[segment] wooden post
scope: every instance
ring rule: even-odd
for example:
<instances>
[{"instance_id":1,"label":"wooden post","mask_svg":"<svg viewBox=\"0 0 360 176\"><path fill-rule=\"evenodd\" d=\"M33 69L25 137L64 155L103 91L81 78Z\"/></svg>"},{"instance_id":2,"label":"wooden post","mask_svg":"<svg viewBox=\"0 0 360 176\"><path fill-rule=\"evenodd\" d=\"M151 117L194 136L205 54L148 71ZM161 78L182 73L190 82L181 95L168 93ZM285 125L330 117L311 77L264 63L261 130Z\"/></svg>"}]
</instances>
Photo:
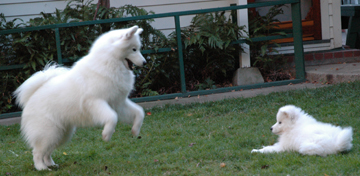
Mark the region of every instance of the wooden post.
<instances>
[{"instance_id":1,"label":"wooden post","mask_svg":"<svg viewBox=\"0 0 360 176\"><path fill-rule=\"evenodd\" d=\"M251 67L250 56L250 49L249 45L245 44L241 44L241 48L242 47L244 51L241 53L240 54L240 68L242 68ZM241 26L245 25L245 30L248 31L248 10L247 8L245 9L238 10L238 25ZM238 5L247 5L247 0L238 0ZM242 36L247 37L247 35L245 32Z\"/></svg>"}]
</instances>

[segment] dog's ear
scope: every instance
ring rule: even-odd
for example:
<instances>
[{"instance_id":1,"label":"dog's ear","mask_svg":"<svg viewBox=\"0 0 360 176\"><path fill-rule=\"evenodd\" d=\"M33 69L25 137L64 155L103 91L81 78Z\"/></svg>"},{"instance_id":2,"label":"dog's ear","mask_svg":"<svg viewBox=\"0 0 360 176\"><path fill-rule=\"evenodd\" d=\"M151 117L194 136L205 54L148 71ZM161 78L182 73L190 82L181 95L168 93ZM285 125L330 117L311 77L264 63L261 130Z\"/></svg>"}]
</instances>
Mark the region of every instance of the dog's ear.
<instances>
[{"instance_id":1,"label":"dog's ear","mask_svg":"<svg viewBox=\"0 0 360 176\"><path fill-rule=\"evenodd\" d=\"M282 111L283 115L287 118L291 119L291 118L290 114L285 111Z\"/></svg>"},{"instance_id":2,"label":"dog's ear","mask_svg":"<svg viewBox=\"0 0 360 176\"><path fill-rule=\"evenodd\" d=\"M125 38L128 39L132 38L133 36L137 31L139 27L135 25L136 26L134 26L129 29L128 30L125 35Z\"/></svg>"},{"instance_id":3,"label":"dog's ear","mask_svg":"<svg viewBox=\"0 0 360 176\"><path fill-rule=\"evenodd\" d=\"M291 120L294 120L294 115L293 115L290 113L286 111L282 111L283 115L287 118Z\"/></svg>"},{"instance_id":4,"label":"dog's ear","mask_svg":"<svg viewBox=\"0 0 360 176\"><path fill-rule=\"evenodd\" d=\"M141 29L140 27L136 32L137 35L140 35L143 31L142 27Z\"/></svg>"},{"instance_id":5,"label":"dog's ear","mask_svg":"<svg viewBox=\"0 0 360 176\"><path fill-rule=\"evenodd\" d=\"M297 116L293 113L291 112L289 112L283 111L283 114L292 121L295 121Z\"/></svg>"}]
</instances>

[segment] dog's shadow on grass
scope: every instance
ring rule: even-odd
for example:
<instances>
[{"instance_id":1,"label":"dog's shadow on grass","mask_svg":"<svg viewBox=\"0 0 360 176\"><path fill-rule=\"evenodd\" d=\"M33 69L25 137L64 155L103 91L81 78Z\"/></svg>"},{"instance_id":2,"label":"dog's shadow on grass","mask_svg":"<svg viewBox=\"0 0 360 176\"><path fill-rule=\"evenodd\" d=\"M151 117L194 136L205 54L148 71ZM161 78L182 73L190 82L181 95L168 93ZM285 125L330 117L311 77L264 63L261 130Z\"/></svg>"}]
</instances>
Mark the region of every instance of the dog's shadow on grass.
<instances>
[{"instance_id":1,"label":"dog's shadow on grass","mask_svg":"<svg viewBox=\"0 0 360 176\"><path fill-rule=\"evenodd\" d=\"M348 155L349 153L353 153L351 151L353 150L348 150L350 151L343 151L338 154L344 155Z\"/></svg>"}]
</instances>

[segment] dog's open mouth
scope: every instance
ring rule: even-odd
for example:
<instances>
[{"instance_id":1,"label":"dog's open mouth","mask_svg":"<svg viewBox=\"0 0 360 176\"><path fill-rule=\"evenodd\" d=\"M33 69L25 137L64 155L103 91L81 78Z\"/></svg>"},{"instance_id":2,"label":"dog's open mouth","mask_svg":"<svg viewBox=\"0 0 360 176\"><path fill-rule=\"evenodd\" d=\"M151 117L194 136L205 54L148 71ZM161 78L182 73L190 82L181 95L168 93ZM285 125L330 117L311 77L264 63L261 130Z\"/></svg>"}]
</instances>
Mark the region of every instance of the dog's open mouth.
<instances>
[{"instance_id":1,"label":"dog's open mouth","mask_svg":"<svg viewBox=\"0 0 360 176\"><path fill-rule=\"evenodd\" d=\"M126 58L124 59L127 61L128 67L130 70L133 70L133 62Z\"/></svg>"}]
</instances>

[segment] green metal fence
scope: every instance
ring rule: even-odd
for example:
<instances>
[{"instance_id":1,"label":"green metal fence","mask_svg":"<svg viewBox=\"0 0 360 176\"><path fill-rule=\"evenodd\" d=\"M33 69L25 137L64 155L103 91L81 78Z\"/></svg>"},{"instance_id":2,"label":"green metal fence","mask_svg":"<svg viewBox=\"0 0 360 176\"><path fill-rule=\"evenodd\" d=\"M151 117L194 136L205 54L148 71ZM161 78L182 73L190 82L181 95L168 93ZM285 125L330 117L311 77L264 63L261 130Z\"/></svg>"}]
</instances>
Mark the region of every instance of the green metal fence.
<instances>
[{"instance_id":1,"label":"green metal fence","mask_svg":"<svg viewBox=\"0 0 360 176\"><path fill-rule=\"evenodd\" d=\"M175 22L175 26L177 41L177 47L172 47L177 49L179 59L181 88L181 93L175 93L171 94L136 98L131 99L135 102L155 101L157 100L172 99L178 97L184 97L218 93L240 90L268 87L299 83L305 81L304 56L302 38L301 18L300 7L300 0L278 0L269 2L255 3L244 5L233 6L218 8L213 8L178 12L157 14L151 15L122 18L107 19L103 20L68 23L23 28L8 30L4 30L0 31L0 35L10 34L38 30L53 29L55 33L58 62L60 64L67 62L67 59L63 59L60 45L61 37L58 29L63 28L99 24L148 19L162 18L169 17L173 17ZM221 88L206 90L187 92L186 87L184 67L183 56L183 48L181 39L180 16L192 15L204 13L208 13L222 11L226 11L243 9L279 5L283 4L291 4L291 9L293 24L293 32L292 34L253 38L251 40L255 42L269 40L294 37L294 48L296 72L296 79L292 80L278 81L274 82L248 85ZM172 48L161 48L157 50L143 50L142 53L146 54L168 52L172 51ZM9 66L0 66L0 71L5 70L9 70L23 68L25 65L11 65ZM16 112L14 113L10 113L0 114L0 118L6 118L20 116L22 112ZM245 43L246 39L240 39L242 40L233 41L232 44L238 44Z\"/></svg>"}]
</instances>

